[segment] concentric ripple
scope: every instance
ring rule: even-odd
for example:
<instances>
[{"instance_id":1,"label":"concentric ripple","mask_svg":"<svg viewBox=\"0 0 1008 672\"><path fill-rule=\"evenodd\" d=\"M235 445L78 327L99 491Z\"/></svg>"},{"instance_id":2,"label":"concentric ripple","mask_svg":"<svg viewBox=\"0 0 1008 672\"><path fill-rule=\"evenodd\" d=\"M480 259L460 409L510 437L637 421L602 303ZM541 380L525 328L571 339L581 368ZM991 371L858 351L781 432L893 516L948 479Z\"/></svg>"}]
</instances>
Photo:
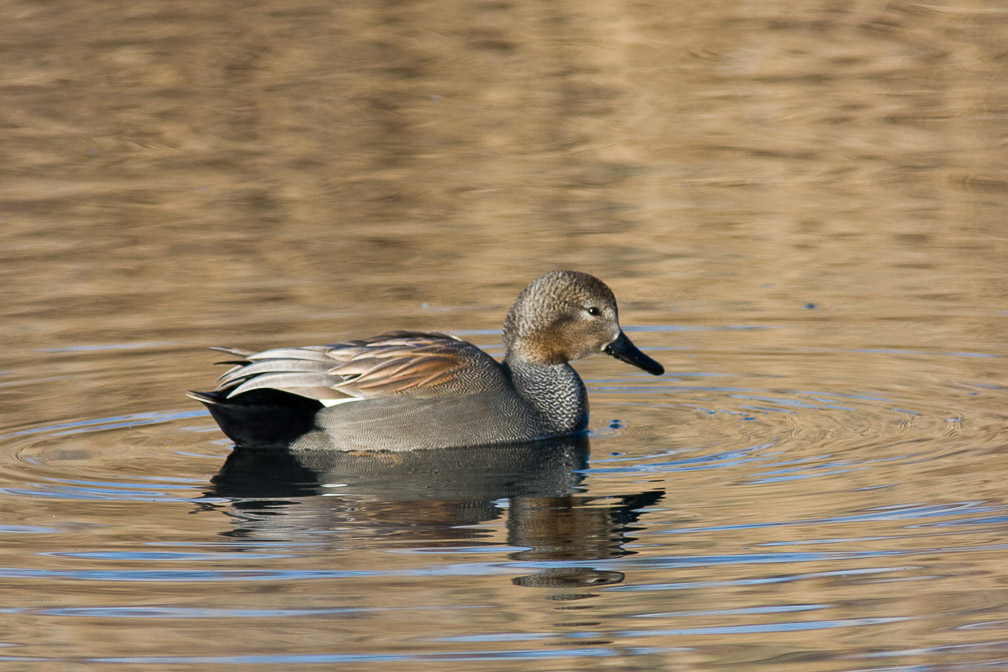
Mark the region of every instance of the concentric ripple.
<instances>
[{"instance_id":1,"label":"concentric ripple","mask_svg":"<svg viewBox=\"0 0 1008 672\"><path fill-rule=\"evenodd\" d=\"M164 449L164 436L179 432L192 432L191 422L207 415L201 410L157 411L41 425L10 431L0 437L0 492L17 497L105 501L186 501L192 498L194 487L206 481L186 473L185 469L163 472L148 470L151 464L164 465L165 459L173 455Z\"/></svg>"}]
</instances>

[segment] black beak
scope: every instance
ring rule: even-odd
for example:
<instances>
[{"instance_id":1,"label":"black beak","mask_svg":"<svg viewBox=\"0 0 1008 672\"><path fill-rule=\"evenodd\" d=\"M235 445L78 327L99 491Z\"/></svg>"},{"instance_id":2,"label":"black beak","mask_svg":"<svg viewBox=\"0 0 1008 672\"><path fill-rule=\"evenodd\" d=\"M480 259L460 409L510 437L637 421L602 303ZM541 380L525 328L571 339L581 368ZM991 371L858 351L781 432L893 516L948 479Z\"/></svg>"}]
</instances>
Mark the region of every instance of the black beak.
<instances>
[{"instance_id":1,"label":"black beak","mask_svg":"<svg viewBox=\"0 0 1008 672\"><path fill-rule=\"evenodd\" d=\"M662 375L665 371L662 365L639 350L621 330L619 336L611 343L604 348L603 352L654 375Z\"/></svg>"}]
</instances>

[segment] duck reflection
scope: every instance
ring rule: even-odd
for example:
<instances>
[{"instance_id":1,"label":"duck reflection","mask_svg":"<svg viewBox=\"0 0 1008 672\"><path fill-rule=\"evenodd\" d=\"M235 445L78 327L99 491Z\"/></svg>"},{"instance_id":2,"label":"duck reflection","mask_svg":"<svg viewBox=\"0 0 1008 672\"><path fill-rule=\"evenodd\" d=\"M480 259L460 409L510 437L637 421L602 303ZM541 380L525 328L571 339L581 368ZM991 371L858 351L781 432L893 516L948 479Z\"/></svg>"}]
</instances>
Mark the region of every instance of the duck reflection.
<instances>
[{"instance_id":1,"label":"duck reflection","mask_svg":"<svg viewBox=\"0 0 1008 672\"><path fill-rule=\"evenodd\" d=\"M589 452L587 437L572 437L565 439L495 446L483 446L391 452L386 451L276 450L236 447L212 481L217 495L233 498L272 498L323 494L392 500L438 499L443 500L493 500L520 495L559 496L572 492L582 479Z\"/></svg>"},{"instance_id":2,"label":"duck reflection","mask_svg":"<svg viewBox=\"0 0 1008 672\"><path fill-rule=\"evenodd\" d=\"M596 497L579 494L588 460L589 442L585 436L504 446L389 452L296 451L235 448L213 480L210 496L227 498L237 524L227 536L275 541L320 543L320 534L351 526L359 536L432 547L457 545L458 540L489 538L494 532L475 526L507 514L508 544L523 549L512 554L511 559L527 561L563 561L613 558L632 552L624 549L640 509L660 500L664 493L656 490L615 497ZM579 566L514 579L515 585L563 587L588 586L620 582L623 575Z\"/></svg>"},{"instance_id":3,"label":"duck reflection","mask_svg":"<svg viewBox=\"0 0 1008 672\"><path fill-rule=\"evenodd\" d=\"M634 527L642 509L658 502L664 495L664 490L650 490L634 494L609 497L595 497L584 495L516 498L512 501L508 522L509 540L512 545L528 548L511 555L513 559L527 561L567 561L600 560L632 554L625 546L636 539L628 535L641 527ZM517 585L566 589L605 585L622 582L624 576L621 572L599 570L579 564L578 566L553 568L528 576L517 577L512 581Z\"/></svg>"}]
</instances>

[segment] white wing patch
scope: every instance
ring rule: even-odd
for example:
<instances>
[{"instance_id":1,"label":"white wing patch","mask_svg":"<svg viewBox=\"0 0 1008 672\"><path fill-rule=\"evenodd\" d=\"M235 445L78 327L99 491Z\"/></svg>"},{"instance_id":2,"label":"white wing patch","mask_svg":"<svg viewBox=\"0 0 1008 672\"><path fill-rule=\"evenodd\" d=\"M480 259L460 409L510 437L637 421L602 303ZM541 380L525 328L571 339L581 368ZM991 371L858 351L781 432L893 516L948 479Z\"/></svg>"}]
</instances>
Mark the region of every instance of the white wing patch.
<instances>
[{"instance_id":1,"label":"white wing patch","mask_svg":"<svg viewBox=\"0 0 1008 672\"><path fill-rule=\"evenodd\" d=\"M360 397L343 397L345 398L327 399L319 399L318 401L325 407L329 407L346 403L363 401L364 399Z\"/></svg>"}]
</instances>

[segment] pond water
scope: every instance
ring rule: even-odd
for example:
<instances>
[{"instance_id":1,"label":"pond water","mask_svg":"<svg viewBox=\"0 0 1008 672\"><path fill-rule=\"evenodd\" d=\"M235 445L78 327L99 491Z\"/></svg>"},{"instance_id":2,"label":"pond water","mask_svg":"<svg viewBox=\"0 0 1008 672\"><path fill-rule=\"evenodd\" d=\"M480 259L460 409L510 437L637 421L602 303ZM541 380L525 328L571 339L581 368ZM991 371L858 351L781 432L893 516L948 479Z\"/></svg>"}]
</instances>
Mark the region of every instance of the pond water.
<instances>
[{"instance_id":1,"label":"pond water","mask_svg":"<svg viewBox=\"0 0 1008 672\"><path fill-rule=\"evenodd\" d=\"M0 8L4 73L0 86L0 592L0 666L6 669L765 670L969 670L1008 667L1008 344L1008 11L998 2L608 4L479 2L40 3L14 0ZM452 331L500 356L500 322L519 289L547 269L591 271L615 289L627 333L668 371L658 379L602 356L578 362L592 401L591 434L580 443L400 456L237 453L186 389L206 389L216 376L210 344L254 348L325 343L399 327Z\"/></svg>"}]
</instances>

